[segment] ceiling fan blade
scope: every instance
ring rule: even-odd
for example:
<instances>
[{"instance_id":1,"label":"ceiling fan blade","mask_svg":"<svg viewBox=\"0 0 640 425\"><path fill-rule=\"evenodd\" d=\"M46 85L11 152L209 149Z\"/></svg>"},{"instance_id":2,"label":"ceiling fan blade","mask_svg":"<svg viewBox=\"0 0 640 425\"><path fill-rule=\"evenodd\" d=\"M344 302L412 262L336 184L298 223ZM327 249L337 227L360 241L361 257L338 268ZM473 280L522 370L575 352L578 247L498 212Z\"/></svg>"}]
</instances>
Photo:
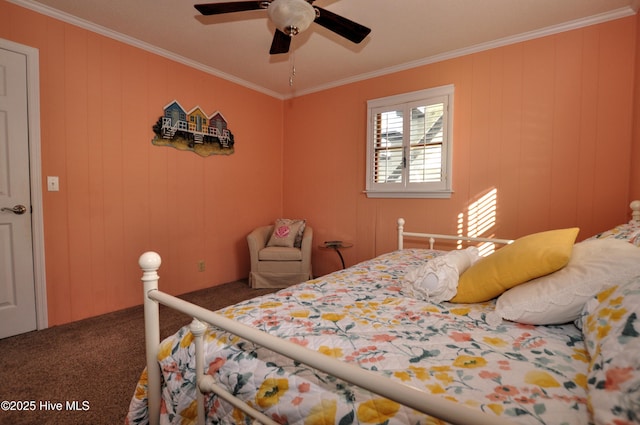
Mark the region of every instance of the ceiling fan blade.
<instances>
[{"instance_id":1,"label":"ceiling fan blade","mask_svg":"<svg viewBox=\"0 0 640 425\"><path fill-rule=\"evenodd\" d=\"M193 5L202 15L212 15L236 12L247 11L252 10L265 9L268 7L269 1L238 1L234 2L214 3Z\"/></svg>"},{"instance_id":2,"label":"ceiling fan blade","mask_svg":"<svg viewBox=\"0 0 640 425\"><path fill-rule=\"evenodd\" d=\"M320 7L314 6L314 8L318 10L319 15L314 22L357 44L361 42L371 31L371 29L357 23Z\"/></svg>"},{"instance_id":3,"label":"ceiling fan blade","mask_svg":"<svg viewBox=\"0 0 640 425\"><path fill-rule=\"evenodd\" d=\"M278 29L276 29L270 50L269 54L276 54L287 53L289 50L291 42L291 37Z\"/></svg>"}]
</instances>

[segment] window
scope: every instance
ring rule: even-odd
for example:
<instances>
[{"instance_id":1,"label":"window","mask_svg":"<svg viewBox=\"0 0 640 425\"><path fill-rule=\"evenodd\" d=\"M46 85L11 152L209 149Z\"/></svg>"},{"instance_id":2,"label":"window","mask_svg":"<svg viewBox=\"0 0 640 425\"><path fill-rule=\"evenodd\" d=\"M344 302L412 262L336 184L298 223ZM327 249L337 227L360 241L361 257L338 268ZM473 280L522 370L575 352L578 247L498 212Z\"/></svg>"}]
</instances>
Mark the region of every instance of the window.
<instances>
[{"instance_id":1,"label":"window","mask_svg":"<svg viewBox=\"0 0 640 425\"><path fill-rule=\"evenodd\" d=\"M452 188L451 179L452 114L454 89L452 85L368 101L367 148L367 179L366 192L368 197L443 198L450 197Z\"/></svg>"}]
</instances>

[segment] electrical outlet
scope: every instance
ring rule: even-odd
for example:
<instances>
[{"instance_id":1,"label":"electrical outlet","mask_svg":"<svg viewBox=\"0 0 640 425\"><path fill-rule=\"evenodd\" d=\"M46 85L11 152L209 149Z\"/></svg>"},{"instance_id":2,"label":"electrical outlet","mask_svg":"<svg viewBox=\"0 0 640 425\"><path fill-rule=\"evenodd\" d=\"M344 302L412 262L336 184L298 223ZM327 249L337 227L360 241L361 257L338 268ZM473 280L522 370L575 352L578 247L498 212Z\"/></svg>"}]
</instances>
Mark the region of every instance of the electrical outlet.
<instances>
[{"instance_id":1,"label":"electrical outlet","mask_svg":"<svg viewBox=\"0 0 640 425\"><path fill-rule=\"evenodd\" d=\"M205 270L205 262L204 260L200 260L199 262L198 260L198 271L200 272L204 272Z\"/></svg>"}]
</instances>

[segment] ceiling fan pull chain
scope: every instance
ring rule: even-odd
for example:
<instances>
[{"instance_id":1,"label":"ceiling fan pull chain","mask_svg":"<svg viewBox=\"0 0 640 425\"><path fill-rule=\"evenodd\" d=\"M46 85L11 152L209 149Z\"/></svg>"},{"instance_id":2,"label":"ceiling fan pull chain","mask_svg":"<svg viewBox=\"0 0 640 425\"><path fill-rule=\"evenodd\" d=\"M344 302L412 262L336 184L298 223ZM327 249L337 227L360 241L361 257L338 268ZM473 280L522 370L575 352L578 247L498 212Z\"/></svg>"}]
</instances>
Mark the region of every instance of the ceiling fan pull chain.
<instances>
[{"instance_id":1,"label":"ceiling fan pull chain","mask_svg":"<svg viewBox=\"0 0 640 425\"><path fill-rule=\"evenodd\" d=\"M289 83L290 87L293 86L294 80L295 74L296 76L295 61L295 49L290 55L290 70Z\"/></svg>"}]
</instances>

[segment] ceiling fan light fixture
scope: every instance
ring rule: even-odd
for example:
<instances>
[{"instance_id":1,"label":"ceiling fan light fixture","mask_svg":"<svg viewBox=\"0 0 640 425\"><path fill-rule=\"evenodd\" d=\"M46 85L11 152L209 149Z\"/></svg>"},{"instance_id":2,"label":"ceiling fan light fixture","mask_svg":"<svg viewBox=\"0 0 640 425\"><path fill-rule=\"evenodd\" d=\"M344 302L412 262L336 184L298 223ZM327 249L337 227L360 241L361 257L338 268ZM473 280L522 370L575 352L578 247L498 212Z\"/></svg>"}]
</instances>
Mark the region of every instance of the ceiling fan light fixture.
<instances>
[{"instance_id":1,"label":"ceiling fan light fixture","mask_svg":"<svg viewBox=\"0 0 640 425\"><path fill-rule=\"evenodd\" d=\"M316 12L312 5L305 0L273 0L269 5L267 11L270 19L278 29L288 35L292 36L307 29L316 18Z\"/></svg>"}]
</instances>

